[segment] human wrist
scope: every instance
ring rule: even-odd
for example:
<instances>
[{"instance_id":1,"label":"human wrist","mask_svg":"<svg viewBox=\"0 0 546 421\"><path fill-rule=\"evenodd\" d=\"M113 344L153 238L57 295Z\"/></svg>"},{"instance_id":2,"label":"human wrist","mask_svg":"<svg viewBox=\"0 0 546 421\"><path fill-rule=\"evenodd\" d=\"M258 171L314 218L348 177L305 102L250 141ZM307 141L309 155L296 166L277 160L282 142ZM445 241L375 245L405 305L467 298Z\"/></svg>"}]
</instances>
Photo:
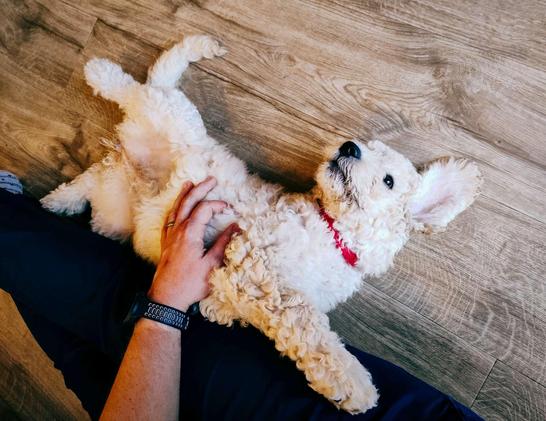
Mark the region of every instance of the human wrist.
<instances>
[{"instance_id":1,"label":"human wrist","mask_svg":"<svg viewBox=\"0 0 546 421\"><path fill-rule=\"evenodd\" d=\"M173 334L177 336L181 335L181 330L173 326L167 325L158 321L146 318L140 318L135 325L135 331L144 332L151 333L149 332L167 333L173 335Z\"/></svg>"},{"instance_id":2,"label":"human wrist","mask_svg":"<svg viewBox=\"0 0 546 421\"><path fill-rule=\"evenodd\" d=\"M153 284L152 285L147 295L150 300L158 304L168 306L185 313L187 312L189 308L194 302L190 299L185 297L185 294L176 293L176 294L171 291L165 291L164 288L158 287Z\"/></svg>"}]
</instances>

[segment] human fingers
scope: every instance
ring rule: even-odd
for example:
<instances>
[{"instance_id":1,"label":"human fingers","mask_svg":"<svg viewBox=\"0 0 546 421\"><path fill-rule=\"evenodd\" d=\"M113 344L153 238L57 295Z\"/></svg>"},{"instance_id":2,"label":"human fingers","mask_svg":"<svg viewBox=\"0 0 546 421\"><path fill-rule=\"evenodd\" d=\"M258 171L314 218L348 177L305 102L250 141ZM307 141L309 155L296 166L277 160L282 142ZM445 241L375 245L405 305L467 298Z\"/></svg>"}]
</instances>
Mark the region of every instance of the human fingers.
<instances>
[{"instance_id":1,"label":"human fingers","mask_svg":"<svg viewBox=\"0 0 546 421\"><path fill-rule=\"evenodd\" d=\"M237 233L241 231L239 227L236 223L233 223L224 230L217 239L213 246L209 249L205 256L206 259L208 260L212 267L217 267L221 265L223 260L226 248L232 238L233 234Z\"/></svg>"},{"instance_id":2,"label":"human fingers","mask_svg":"<svg viewBox=\"0 0 546 421\"><path fill-rule=\"evenodd\" d=\"M187 181L183 183L180 191L171 208L168 213L163 225L161 235L161 245L163 245L166 237L168 229L173 226L173 222L176 222L176 216L180 207L181 202L193 187L193 183L191 181Z\"/></svg>"},{"instance_id":3,"label":"human fingers","mask_svg":"<svg viewBox=\"0 0 546 421\"><path fill-rule=\"evenodd\" d=\"M202 240L205 233L206 225L214 215L223 211L227 206L227 202L216 200L212 200L210 201L201 201L193 210L188 220L187 225L188 234L190 238Z\"/></svg>"},{"instance_id":4,"label":"human fingers","mask_svg":"<svg viewBox=\"0 0 546 421\"><path fill-rule=\"evenodd\" d=\"M209 191L211 191L216 185L216 180L212 177L208 177L200 183L199 183L192 188L183 199L180 204L176 217L176 221L179 223L185 220L189 217L193 210L196 205L205 198Z\"/></svg>"}]
</instances>

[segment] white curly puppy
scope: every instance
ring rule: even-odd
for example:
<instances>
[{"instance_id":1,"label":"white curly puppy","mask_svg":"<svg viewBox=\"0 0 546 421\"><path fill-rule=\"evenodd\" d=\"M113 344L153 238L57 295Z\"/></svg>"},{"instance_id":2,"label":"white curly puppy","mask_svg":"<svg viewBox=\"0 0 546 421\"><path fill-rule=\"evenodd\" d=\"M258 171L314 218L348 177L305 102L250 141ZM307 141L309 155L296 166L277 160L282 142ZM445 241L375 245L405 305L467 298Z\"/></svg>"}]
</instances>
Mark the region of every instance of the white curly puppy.
<instances>
[{"instance_id":1,"label":"white curly puppy","mask_svg":"<svg viewBox=\"0 0 546 421\"><path fill-rule=\"evenodd\" d=\"M330 330L326 313L355 292L364 276L379 275L386 271L412 231L439 231L474 201L480 184L480 175L476 165L462 160L446 159L433 163L419 173L406 158L377 140L364 144L356 140L344 143L330 153L316 174L317 186L307 194L287 194L280 186L266 182L247 172L244 163L208 135L197 109L175 85L190 62L225 54L225 50L207 36L190 36L163 54L150 70L147 84L139 84L116 64L102 59L92 59L85 67L87 82L103 97L118 103L125 113L125 119L118 127L120 146L68 184L64 184L41 200L44 207L58 213L80 213L89 201L92 208L92 226L95 231L115 239L132 239L136 252L155 263L160 255L160 237L165 218L184 181L199 182L207 176L214 176L219 183L207 198L224 200L232 205L233 210L214 217L206 235L209 241L236 219L244 232L232 239L226 251L225 266L214 271L210 276L211 295L200 303L201 312L210 320L229 325L236 320L253 325L274 341L277 349L295 361L313 389L350 413L363 412L376 405L378 395L369 373L344 347L338 336Z\"/></svg>"}]
</instances>

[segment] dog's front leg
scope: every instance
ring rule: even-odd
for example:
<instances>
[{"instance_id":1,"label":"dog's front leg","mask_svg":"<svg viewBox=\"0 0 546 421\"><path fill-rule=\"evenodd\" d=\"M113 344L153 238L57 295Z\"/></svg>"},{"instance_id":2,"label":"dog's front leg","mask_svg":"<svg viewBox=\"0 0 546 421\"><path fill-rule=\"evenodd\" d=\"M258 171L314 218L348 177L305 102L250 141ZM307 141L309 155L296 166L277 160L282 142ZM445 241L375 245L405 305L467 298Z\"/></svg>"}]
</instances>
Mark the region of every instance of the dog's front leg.
<instances>
[{"instance_id":1,"label":"dog's front leg","mask_svg":"<svg viewBox=\"0 0 546 421\"><path fill-rule=\"evenodd\" d=\"M288 288L271 289L272 282L263 289L255 284L244 290L237 288L236 297L230 308L237 310L240 320L251 324L275 342L276 349L296 362L296 366L304 372L311 388L324 396L337 406L351 413L362 413L375 406L378 398L378 393L372 382L371 375L344 346L337 334L330 330L328 317L306 302L302 295Z\"/></svg>"},{"instance_id":2,"label":"dog's front leg","mask_svg":"<svg viewBox=\"0 0 546 421\"><path fill-rule=\"evenodd\" d=\"M361 413L375 406L378 398L377 390L372 383L370 374L344 346L337 334L330 330L328 317L307 302L303 295L288 287L269 270L266 264L267 256L259 249L251 247L244 236L236 236L226 249L226 265L213 271L209 279L211 295L200 303L200 308L203 315L213 321L229 325L235 320L252 325L258 329L275 342L276 349L296 362L296 366L304 372L311 388L327 398L337 406L351 413Z\"/></svg>"}]
</instances>

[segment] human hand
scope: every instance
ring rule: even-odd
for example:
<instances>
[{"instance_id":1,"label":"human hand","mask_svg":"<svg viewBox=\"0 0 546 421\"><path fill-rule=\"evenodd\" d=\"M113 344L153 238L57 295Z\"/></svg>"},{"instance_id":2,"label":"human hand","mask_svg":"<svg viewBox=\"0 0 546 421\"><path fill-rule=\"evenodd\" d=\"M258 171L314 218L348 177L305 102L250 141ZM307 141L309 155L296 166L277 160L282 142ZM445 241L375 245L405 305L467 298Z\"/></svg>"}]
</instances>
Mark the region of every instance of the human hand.
<instances>
[{"instance_id":1,"label":"human hand","mask_svg":"<svg viewBox=\"0 0 546 421\"><path fill-rule=\"evenodd\" d=\"M203 239L206 225L214 215L221 212L227 207L227 203L219 200L203 200L209 191L215 187L216 179L209 177L195 186L190 181L184 184L180 193L166 219L161 238L161 255L151 287L148 293L150 299L159 303L170 306L185 312L191 304L201 300L207 296L209 291L208 277L211 271L222 264L225 249L233 234L241 231L236 224L231 224L217 239L214 245L206 252ZM174 223L171 227L169 222Z\"/></svg>"}]
</instances>

